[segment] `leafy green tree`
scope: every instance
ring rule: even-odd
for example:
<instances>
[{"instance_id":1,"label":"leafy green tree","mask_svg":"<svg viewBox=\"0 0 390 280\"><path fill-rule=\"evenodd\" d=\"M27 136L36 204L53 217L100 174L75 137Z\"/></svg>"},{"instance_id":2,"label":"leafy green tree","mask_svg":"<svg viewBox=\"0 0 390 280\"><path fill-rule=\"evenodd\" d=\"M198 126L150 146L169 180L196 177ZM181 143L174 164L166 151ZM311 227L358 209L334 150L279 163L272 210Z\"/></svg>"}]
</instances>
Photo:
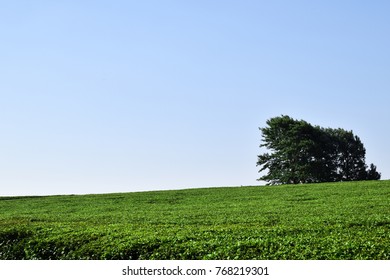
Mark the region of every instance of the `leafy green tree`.
<instances>
[{"instance_id":1,"label":"leafy green tree","mask_svg":"<svg viewBox=\"0 0 390 280\"><path fill-rule=\"evenodd\" d=\"M381 174L380 173L376 171L376 167L375 165L371 163L370 166L370 167L367 171L367 175L366 179L369 180L379 180L381 178Z\"/></svg>"},{"instance_id":2,"label":"leafy green tree","mask_svg":"<svg viewBox=\"0 0 390 280\"><path fill-rule=\"evenodd\" d=\"M340 129L326 129L327 133L331 136L332 145L334 150L329 152L333 153L334 166L336 167L336 174L335 181L346 181L363 180L367 179L367 174L365 160L365 154L366 152L364 146L359 137L354 135L352 131L348 131L338 128Z\"/></svg>"},{"instance_id":3,"label":"leafy green tree","mask_svg":"<svg viewBox=\"0 0 390 280\"><path fill-rule=\"evenodd\" d=\"M267 148L269 152L259 155L257 165L261 167L259 173L266 170L269 171L258 180L264 180L271 184L289 184L342 181L363 180L375 180L380 179L380 174L376 170L376 166L372 164L368 170L365 161L365 149L359 137L355 136L352 131L348 131L341 129L322 128L318 126L313 126L307 122L302 120L295 120L288 116L282 116L269 119L266 123L267 127L261 128L263 143L259 146Z\"/></svg>"}]
</instances>

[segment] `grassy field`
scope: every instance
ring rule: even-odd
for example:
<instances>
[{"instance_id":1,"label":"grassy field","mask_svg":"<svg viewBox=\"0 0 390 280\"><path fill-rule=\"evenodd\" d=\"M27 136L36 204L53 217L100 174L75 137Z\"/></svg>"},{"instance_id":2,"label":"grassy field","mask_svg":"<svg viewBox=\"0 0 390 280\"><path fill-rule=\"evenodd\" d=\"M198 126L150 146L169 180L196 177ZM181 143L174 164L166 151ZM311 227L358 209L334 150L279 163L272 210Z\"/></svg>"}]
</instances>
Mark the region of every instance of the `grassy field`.
<instances>
[{"instance_id":1,"label":"grassy field","mask_svg":"<svg viewBox=\"0 0 390 280\"><path fill-rule=\"evenodd\" d=\"M254 187L216 188L150 192L71 196L21 197L0 197L0 259L386 259L390 259L390 181L371 181L367 182L354 182Z\"/></svg>"}]
</instances>

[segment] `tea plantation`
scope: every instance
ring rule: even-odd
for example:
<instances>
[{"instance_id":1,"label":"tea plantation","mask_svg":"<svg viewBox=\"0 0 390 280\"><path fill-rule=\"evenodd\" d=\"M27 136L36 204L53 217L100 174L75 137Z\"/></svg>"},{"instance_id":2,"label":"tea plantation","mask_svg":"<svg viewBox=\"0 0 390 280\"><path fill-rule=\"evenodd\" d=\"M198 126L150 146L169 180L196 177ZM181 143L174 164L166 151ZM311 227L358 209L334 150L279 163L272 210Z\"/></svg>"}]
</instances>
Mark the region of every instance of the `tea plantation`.
<instances>
[{"instance_id":1,"label":"tea plantation","mask_svg":"<svg viewBox=\"0 0 390 280\"><path fill-rule=\"evenodd\" d=\"M363 181L353 182L252 187L210 188L151 192L33 197L0 197L0 259L220 259L317 259L390 259L390 181Z\"/></svg>"}]
</instances>

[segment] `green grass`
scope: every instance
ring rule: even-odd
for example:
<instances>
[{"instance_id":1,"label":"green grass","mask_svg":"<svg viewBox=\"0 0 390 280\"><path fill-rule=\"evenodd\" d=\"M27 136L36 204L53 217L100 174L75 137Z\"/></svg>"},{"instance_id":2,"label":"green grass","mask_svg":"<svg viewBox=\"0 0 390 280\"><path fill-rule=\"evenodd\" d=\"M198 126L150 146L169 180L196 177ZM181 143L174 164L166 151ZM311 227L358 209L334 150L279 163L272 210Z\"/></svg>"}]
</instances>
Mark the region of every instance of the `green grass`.
<instances>
[{"instance_id":1,"label":"green grass","mask_svg":"<svg viewBox=\"0 0 390 280\"><path fill-rule=\"evenodd\" d=\"M390 259L390 181L370 181L366 182L354 182L254 187L216 188L150 192L71 196L21 197L0 197L0 259L386 259Z\"/></svg>"}]
</instances>

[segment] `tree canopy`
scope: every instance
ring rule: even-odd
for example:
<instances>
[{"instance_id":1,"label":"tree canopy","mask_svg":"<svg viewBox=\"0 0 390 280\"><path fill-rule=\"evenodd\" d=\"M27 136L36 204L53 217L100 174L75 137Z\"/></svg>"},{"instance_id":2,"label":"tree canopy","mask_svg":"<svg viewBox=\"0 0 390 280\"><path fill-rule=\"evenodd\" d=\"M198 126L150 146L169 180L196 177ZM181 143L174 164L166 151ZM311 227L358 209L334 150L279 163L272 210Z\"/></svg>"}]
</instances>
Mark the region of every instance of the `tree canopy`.
<instances>
[{"instance_id":1,"label":"tree canopy","mask_svg":"<svg viewBox=\"0 0 390 280\"><path fill-rule=\"evenodd\" d=\"M368 167L365 162L365 149L363 144L358 136L354 135L352 131L348 131L340 128L334 129L314 126L303 120L295 120L288 116L283 115L269 119L266 123L268 127L260 128L262 135L262 144L259 146L267 148L269 152L259 155L257 165L262 168L258 172L269 171L257 180L267 181L270 185L281 184L289 184L344 181L365 180L378 180L382 176L376 170L376 166L372 164Z\"/></svg>"}]
</instances>

